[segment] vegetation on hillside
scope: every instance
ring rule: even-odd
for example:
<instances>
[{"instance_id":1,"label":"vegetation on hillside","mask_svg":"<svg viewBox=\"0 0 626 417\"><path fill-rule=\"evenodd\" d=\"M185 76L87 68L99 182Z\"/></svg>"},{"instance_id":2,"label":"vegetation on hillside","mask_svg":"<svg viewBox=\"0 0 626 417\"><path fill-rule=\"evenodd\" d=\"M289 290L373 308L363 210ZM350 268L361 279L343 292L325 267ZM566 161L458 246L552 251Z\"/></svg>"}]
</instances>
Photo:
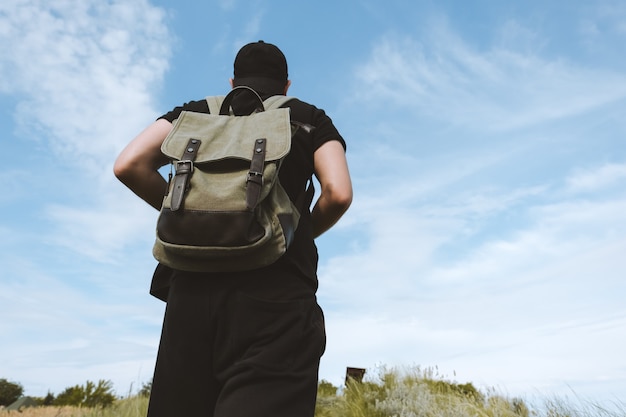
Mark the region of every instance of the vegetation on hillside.
<instances>
[{"instance_id":1,"label":"vegetation on hillside","mask_svg":"<svg viewBox=\"0 0 626 417\"><path fill-rule=\"evenodd\" d=\"M626 417L626 405L613 404L610 410L599 405L588 403L573 404L560 399L548 400L535 410L521 398L509 398L493 392L481 392L471 383L459 383L450 381L438 375L432 370L423 371L418 368L405 372L384 369L374 378L368 378L360 383L350 379L344 387L337 387L325 380L319 382L316 417L540 417ZM96 404L83 401L78 405L46 405L15 411L0 410L0 417L142 417L146 415L150 385L149 382L135 395L109 402ZM66 389L64 393L94 393L110 393L111 385L104 380L96 384L91 383ZM43 404L44 399L38 399Z\"/></svg>"}]
</instances>

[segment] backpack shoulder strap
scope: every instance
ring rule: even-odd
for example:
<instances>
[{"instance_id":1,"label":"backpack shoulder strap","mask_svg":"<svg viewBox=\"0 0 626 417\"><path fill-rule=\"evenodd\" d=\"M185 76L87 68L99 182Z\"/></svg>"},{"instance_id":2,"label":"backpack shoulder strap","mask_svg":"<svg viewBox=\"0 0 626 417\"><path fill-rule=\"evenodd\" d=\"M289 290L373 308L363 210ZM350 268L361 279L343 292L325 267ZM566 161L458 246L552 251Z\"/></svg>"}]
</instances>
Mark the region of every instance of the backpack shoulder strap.
<instances>
[{"instance_id":1,"label":"backpack shoulder strap","mask_svg":"<svg viewBox=\"0 0 626 417\"><path fill-rule=\"evenodd\" d=\"M295 201L295 205L299 212L301 213L309 209L315 194L315 189L312 177L309 177L304 190L301 190ZM276 95L269 98L263 102L265 110L274 109L279 108L288 102L297 98L290 96ZM296 130L301 128L310 133L314 128L313 126L295 121L291 120L292 125L296 125Z\"/></svg>"},{"instance_id":2,"label":"backpack shoulder strap","mask_svg":"<svg viewBox=\"0 0 626 417\"><path fill-rule=\"evenodd\" d=\"M295 97L280 95L276 95L270 97L263 102L263 103L265 110L274 109L280 108L283 105L289 101L290 101L296 98Z\"/></svg>"},{"instance_id":3,"label":"backpack shoulder strap","mask_svg":"<svg viewBox=\"0 0 626 417\"><path fill-rule=\"evenodd\" d=\"M219 115L222 103L225 97L226 96L207 96L206 99L209 108L210 114Z\"/></svg>"}]
</instances>

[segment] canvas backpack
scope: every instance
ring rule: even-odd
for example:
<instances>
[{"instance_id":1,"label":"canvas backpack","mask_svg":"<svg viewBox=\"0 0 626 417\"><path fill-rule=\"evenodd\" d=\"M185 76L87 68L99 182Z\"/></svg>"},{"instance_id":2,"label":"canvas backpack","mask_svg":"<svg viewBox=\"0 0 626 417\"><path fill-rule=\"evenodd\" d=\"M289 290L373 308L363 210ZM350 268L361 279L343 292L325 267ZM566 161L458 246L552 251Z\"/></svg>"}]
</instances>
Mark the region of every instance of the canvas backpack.
<instances>
[{"instance_id":1,"label":"canvas backpack","mask_svg":"<svg viewBox=\"0 0 626 417\"><path fill-rule=\"evenodd\" d=\"M257 93L247 87L236 87L228 95L206 97L211 114L183 111L173 124L173 128L162 144L161 151L170 158L175 169L175 175L170 174L168 189L158 219L153 254L159 262L174 269L201 272L218 272L252 270L272 264L285 253L292 241L299 222L301 210L308 209L313 194L312 181L294 205L281 185L278 176L282 161L290 153L292 136L300 128L311 130L311 126L290 121L290 109L280 107L292 98L284 96L273 96L263 102ZM249 115L235 116L230 107L235 92L246 89L258 99L258 109Z\"/></svg>"}]
</instances>

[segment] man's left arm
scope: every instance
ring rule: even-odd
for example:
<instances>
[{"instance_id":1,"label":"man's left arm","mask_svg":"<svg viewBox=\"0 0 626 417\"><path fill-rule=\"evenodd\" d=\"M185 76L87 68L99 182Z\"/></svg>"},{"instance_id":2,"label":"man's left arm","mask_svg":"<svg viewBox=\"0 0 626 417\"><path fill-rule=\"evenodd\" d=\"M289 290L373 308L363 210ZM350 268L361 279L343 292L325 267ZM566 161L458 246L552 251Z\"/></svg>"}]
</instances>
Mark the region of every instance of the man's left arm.
<instances>
[{"instance_id":1,"label":"man's left arm","mask_svg":"<svg viewBox=\"0 0 626 417\"><path fill-rule=\"evenodd\" d=\"M313 231L314 237L318 237L333 226L342 216L351 205L353 194L351 181L344 149L342 143L336 140L332 140L325 143L314 152L314 170L321 187L321 193L312 210Z\"/></svg>"},{"instance_id":2,"label":"man's left arm","mask_svg":"<svg viewBox=\"0 0 626 417\"><path fill-rule=\"evenodd\" d=\"M161 153L161 145L172 128L172 124L164 119L159 119L150 125L130 142L117 158L114 165L114 175L138 196L159 211L166 191L167 183L157 170L170 161Z\"/></svg>"}]
</instances>

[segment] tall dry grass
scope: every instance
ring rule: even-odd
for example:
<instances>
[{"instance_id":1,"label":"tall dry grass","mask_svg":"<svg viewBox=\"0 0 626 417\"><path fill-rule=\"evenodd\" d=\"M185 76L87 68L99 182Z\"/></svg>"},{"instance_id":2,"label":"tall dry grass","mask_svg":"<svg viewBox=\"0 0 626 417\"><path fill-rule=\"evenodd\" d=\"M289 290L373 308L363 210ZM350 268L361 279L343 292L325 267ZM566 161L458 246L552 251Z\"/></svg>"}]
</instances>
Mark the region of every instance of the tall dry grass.
<instances>
[{"instance_id":1,"label":"tall dry grass","mask_svg":"<svg viewBox=\"0 0 626 417\"><path fill-rule=\"evenodd\" d=\"M18 411L14 411L0 410L0 416L3 417L7 416L16 417L18 416L23 417L81 417L86 416L85 411L75 407L56 407L48 406L46 407L36 407L24 408Z\"/></svg>"},{"instance_id":2,"label":"tall dry grass","mask_svg":"<svg viewBox=\"0 0 626 417\"><path fill-rule=\"evenodd\" d=\"M97 417L144 417L147 412L148 399L145 397L138 396L116 401L112 406L104 408L56 407L49 406L45 407L39 407L25 408L19 411L14 411L0 410L0 417Z\"/></svg>"}]
</instances>

